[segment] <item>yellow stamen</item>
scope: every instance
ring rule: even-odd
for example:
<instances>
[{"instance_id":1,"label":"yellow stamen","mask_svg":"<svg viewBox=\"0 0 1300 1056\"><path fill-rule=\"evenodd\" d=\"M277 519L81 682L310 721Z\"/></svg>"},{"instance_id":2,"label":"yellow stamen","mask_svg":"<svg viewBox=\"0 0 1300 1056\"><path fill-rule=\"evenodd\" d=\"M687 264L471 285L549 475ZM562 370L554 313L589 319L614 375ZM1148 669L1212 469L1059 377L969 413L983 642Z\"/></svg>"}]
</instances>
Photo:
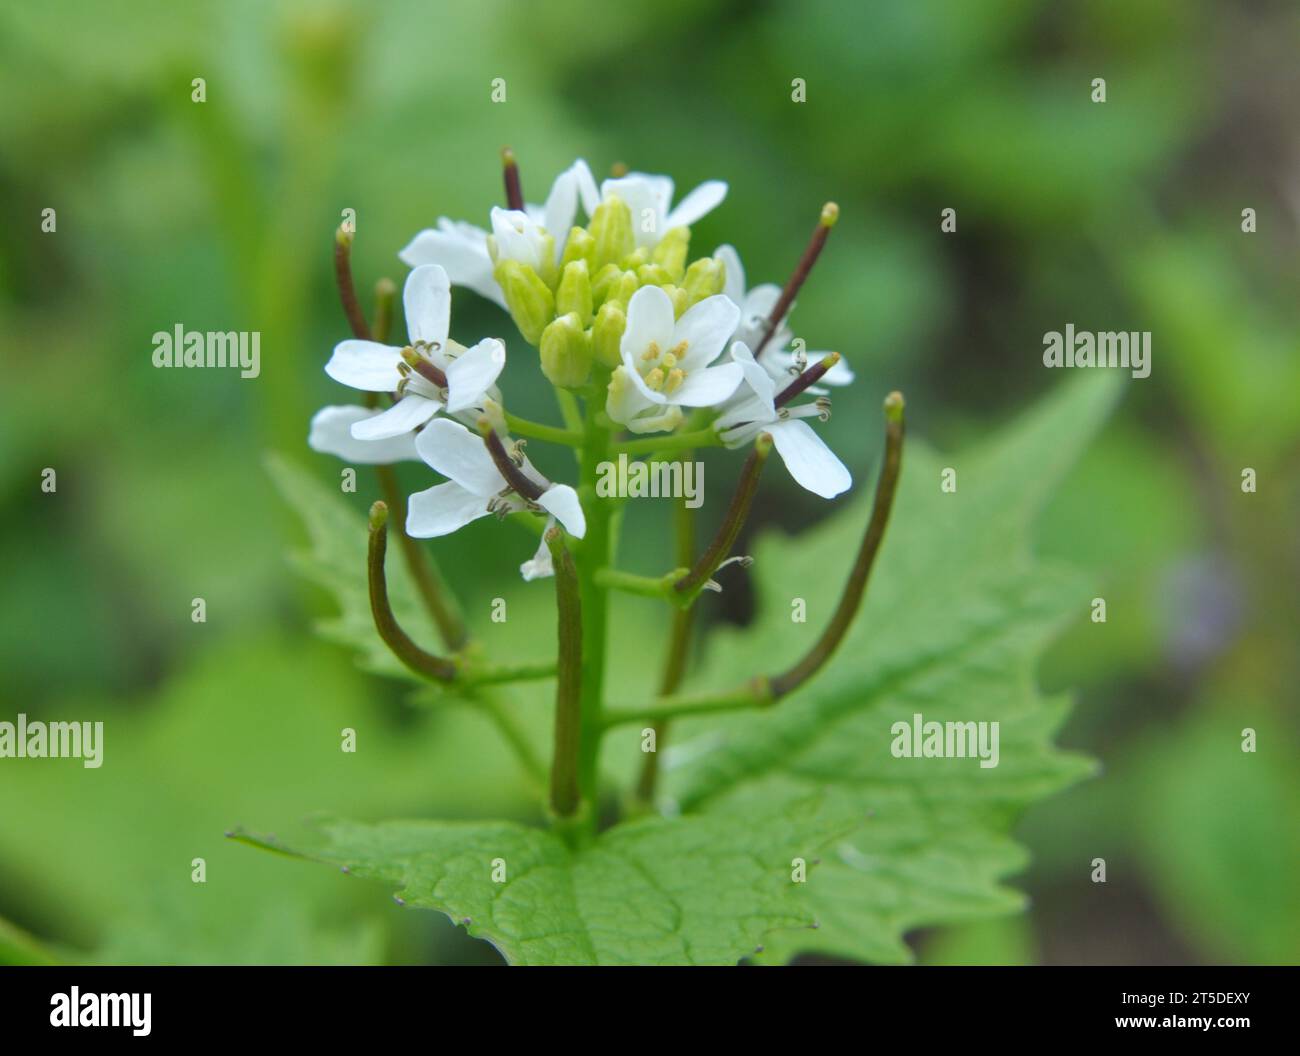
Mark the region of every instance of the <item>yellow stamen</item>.
<instances>
[{"instance_id":1,"label":"yellow stamen","mask_svg":"<svg viewBox=\"0 0 1300 1056\"><path fill-rule=\"evenodd\" d=\"M687 341L683 340L671 349L669 353L680 359L686 354L689 344Z\"/></svg>"},{"instance_id":2,"label":"yellow stamen","mask_svg":"<svg viewBox=\"0 0 1300 1056\"><path fill-rule=\"evenodd\" d=\"M674 368L669 372L665 389L666 392L671 393L677 389L683 383L686 374L679 368Z\"/></svg>"},{"instance_id":3,"label":"yellow stamen","mask_svg":"<svg viewBox=\"0 0 1300 1056\"><path fill-rule=\"evenodd\" d=\"M660 349L656 341L651 341L648 345L647 349L643 355L642 359L649 361L656 359L660 354Z\"/></svg>"},{"instance_id":4,"label":"yellow stamen","mask_svg":"<svg viewBox=\"0 0 1300 1056\"><path fill-rule=\"evenodd\" d=\"M645 384L653 391L660 391L664 383L665 379L663 370L659 367L655 367L644 376Z\"/></svg>"}]
</instances>

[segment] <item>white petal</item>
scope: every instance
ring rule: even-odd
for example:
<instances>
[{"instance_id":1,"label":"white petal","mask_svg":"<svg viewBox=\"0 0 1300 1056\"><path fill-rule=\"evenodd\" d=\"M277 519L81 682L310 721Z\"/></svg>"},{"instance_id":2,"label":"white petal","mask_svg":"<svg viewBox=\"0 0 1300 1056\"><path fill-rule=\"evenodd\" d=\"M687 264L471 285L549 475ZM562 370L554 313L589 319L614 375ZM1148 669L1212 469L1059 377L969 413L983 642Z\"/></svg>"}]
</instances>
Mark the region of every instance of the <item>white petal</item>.
<instances>
[{"instance_id":1,"label":"white petal","mask_svg":"<svg viewBox=\"0 0 1300 1056\"><path fill-rule=\"evenodd\" d=\"M493 207L490 214L493 234L499 259L512 259L535 269L543 268L543 236L541 230L525 211Z\"/></svg>"},{"instance_id":2,"label":"white petal","mask_svg":"<svg viewBox=\"0 0 1300 1056\"><path fill-rule=\"evenodd\" d=\"M692 371L681 386L670 394L670 398L681 405L695 407L711 407L724 401L734 394L744 377L741 367L734 363L720 365Z\"/></svg>"},{"instance_id":3,"label":"white petal","mask_svg":"<svg viewBox=\"0 0 1300 1056\"><path fill-rule=\"evenodd\" d=\"M741 366L745 381L766 410L765 418L769 418L775 415L773 402L776 391L775 381L765 368L755 360L749 348L742 342L736 341L731 348L731 359Z\"/></svg>"},{"instance_id":4,"label":"white petal","mask_svg":"<svg viewBox=\"0 0 1300 1056\"><path fill-rule=\"evenodd\" d=\"M832 498L848 489L852 482L849 471L814 431L805 422L798 420L786 420L772 425L767 431L771 434L776 448L793 478L804 488L824 498Z\"/></svg>"},{"instance_id":5,"label":"white petal","mask_svg":"<svg viewBox=\"0 0 1300 1056\"><path fill-rule=\"evenodd\" d=\"M723 294L739 306L743 305L746 293L744 268L738 253L734 247L729 244L724 244L715 251L714 258L721 262L724 270L724 281Z\"/></svg>"},{"instance_id":6,"label":"white petal","mask_svg":"<svg viewBox=\"0 0 1300 1056\"><path fill-rule=\"evenodd\" d=\"M351 463L380 465L405 460L420 460L415 448L415 436L409 433L382 440L366 441L355 439L351 431L355 424L377 416L383 412L355 405L323 407L311 420L308 443L312 450L333 455Z\"/></svg>"},{"instance_id":7,"label":"white petal","mask_svg":"<svg viewBox=\"0 0 1300 1056\"><path fill-rule=\"evenodd\" d=\"M589 166L584 159L577 159L571 169L575 176L577 190L583 206L584 211L589 219L594 213L600 203L601 195Z\"/></svg>"},{"instance_id":8,"label":"white petal","mask_svg":"<svg viewBox=\"0 0 1300 1056\"><path fill-rule=\"evenodd\" d=\"M668 229L663 222L671 196L671 181L664 177L650 177L643 174L631 174L627 177L606 180L602 185L603 196L617 195L629 206L637 247L652 247L659 242Z\"/></svg>"},{"instance_id":9,"label":"white petal","mask_svg":"<svg viewBox=\"0 0 1300 1056\"><path fill-rule=\"evenodd\" d=\"M684 313L674 328L671 341L673 346L682 341L689 343L680 365L687 371L711 363L721 352L736 328L740 315L740 308L725 295L714 295L699 302ZM631 323L631 314L629 309L629 330ZM632 300L643 292L639 290Z\"/></svg>"},{"instance_id":10,"label":"white petal","mask_svg":"<svg viewBox=\"0 0 1300 1056\"><path fill-rule=\"evenodd\" d=\"M642 394L642 389L635 385L632 379L636 374L635 370L621 365L614 370L607 390L606 413L615 423L626 424L637 414L651 404Z\"/></svg>"},{"instance_id":11,"label":"white petal","mask_svg":"<svg viewBox=\"0 0 1300 1056\"><path fill-rule=\"evenodd\" d=\"M407 535L416 538L428 538L446 535L488 513L487 498L475 494L452 482L447 482L409 496L406 526Z\"/></svg>"},{"instance_id":12,"label":"white petal","mask_svg":"<svg viewBox=\"0 0 1300 1056\"><path fill-rule=\"evenodd\" d=\"M352 435L356 440L371 441L385 439L411 432L434 416L441 406L440 402L410 392L387 410L355 423L352 428Z\"/></svg>"},{"instance_id":13,"label":"white petal","mask_svg":"<svg viewBox=\"0 0 1300 1056\"><path fill-rule=\"evenodd\" d=\"M416 267L407 278L404 289L403 298L408 333L412 342L421 341L440 347L446 343L449 329L450 303L450 281L446 271L438 264Z\"/></svg>"},{"instance_id":14,"label":"white petal","mask_svg":"<svg viewBox=\"0 0 1300 1056\"><path fill-rule=\"evenodd\" d=\"M717 207L725 199L728 187L725 182L713 180L705 182L690 192L670 213L665 223L666 229L682 226L689 226Z\"/></svg>"},{"instance_id":15,"label":"white petal","mask_svg":"<svg viewBox=\"0 0 1300 1056\"><path fill-rule=\"evenodd\" d=\"M626 316L626 327L620 342L620 350L624 363L635 371L642 355L652 341L659 345L661 352L668 352L674 339L674 313L671 300L665 291L657 286L643 286L635 292L629 301Z\"/></svg>"},{"instance_id":16,"label":"white petal","mask_svg":"<svg viewBox=\"0 0 1300 1056\"><path fill-rule=\"evenodd\" d=\"M520 569L522 577L526 581L552 576L554 572L552 557L544 536L546 531L554 524L554 517L548 517L541 542L533 558L521 564Z\"/></svg>"},{"instance_id":17,"label":"white petal","mask_svg":"<svg viewBox=\"0 0 1300 1056\"><path fill-rule=\"evenodd\" d=\"M436 418L417 436L416 449L422 459L433 469L468 490L486 499L505 489L506 482L495 465L480 435L447 418Z\"/></svg>"},{"instance_id":18,"label":"white petal","mask_svg":"<svg viewBox=\"0 0 1300 1056\"><path fill-rule=\"evenodd\" d=\"M506 357L505 345L497 339L490 338L480 342L450 362L445 369L448 385L447 410L453 413L481 403L487 391L494 383L504 368Z\"/></svg>"},{"instance_id":19,"label":"white petal","mask_svg":"<svg viewBox=\"0 0 1300 1056\"><path fill-rule=\"evenodd\" d=\"M337 344L325 368L326 373L333 379L351 387L366 391L394 391L402 379L397 367L401 360L400 349L383 345L376 342L356 339L348 339Z\"/></svg>"},{"instance_id":20,"label":"white petal","mask_svg":"<svg viewBox=\"0 0 1300 1056\"><path fill-rule=\"evenodd\" d=\"M550 487L537 500L538 504L559 520L569 534L577 538L583 538L586 529L585 518L577 492L569 485L557 484Z\"/></svg>"},{"instance_id":21,"label":"white petal","mask_svg":"<svg viewBox=\"0 0 1300 1056\"><path fill-rule=\"evenodd\" d=\"M560 174L554 182L545 204L544 225L548 233L555 237L557 260L576 217L579 190L578 185L578 176L575 166Z\"/></svg>"},{"instance_id":22,"label":"white petal","mask_svg":"<svg viewBox=\"0 0 1300 1056\"><path fill-rule=\"evenodd\" d=\"M444 268L452 284L468 288L505 308L504 296L493 275L493 265L487 249L486 231L468 224L451 225L449 221L446 230L427 229L418 233L412 241L399 253L399 258L410 267L437 263Z\"/></svg>"},{"instance_id":23,"label":"white petal","mask_svg":"<svg viewBox=\"0 0 1300 1056\"><path fill-rule=\"evenodd\" d=\"M644 434L663 431L670 431L676 429L683 422L683 415L679 406L672 404L653 414L645 414L630 418L626 423L627 428L634 434Z\"/></svg>"}]
</instances>

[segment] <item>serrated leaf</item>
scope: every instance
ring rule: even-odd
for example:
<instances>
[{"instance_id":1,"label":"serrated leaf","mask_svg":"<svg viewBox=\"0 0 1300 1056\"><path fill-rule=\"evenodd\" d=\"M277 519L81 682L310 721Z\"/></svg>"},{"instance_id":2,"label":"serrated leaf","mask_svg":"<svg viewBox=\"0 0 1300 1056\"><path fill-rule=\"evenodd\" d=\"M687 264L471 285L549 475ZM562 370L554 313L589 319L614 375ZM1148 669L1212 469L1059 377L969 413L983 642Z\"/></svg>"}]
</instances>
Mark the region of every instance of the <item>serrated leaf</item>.
<instances>
[{"instance_id":1,"label":"serrated leaf","mask_svg":"<svg viewBox=\"0 0 1300 1056\"><path fill-rule=\"evenodd\" d=\"M1065 715L1066 700L1045 698L1035 687L1033 669L1038 653L1066 619L1084 617L1089 594L1074 576L1029 556L1030 521L1114 402L1117 386L1107 377L1074 381L985 446L962 455L941 458L917 444L908 444L897 503L864 607L835 659L813 682L772 710L680 725L672 739L689 762L669 771L669 789L682 810L697 817L803 791L836 789L870 819L837 844L807 890L820 927L769 947L773 960L807 949L874 961L908 961L904 932L920 925L966 920L1015 910L1022 899L997 881L1022 866L1026 856L1007 834L1015 815L1028 804L1089 772L1089 761L1054 748L1051 737ZM712 684L729 685L751 675L758 656L776 673L819 636L835 596L817 585L840 582L857 546L869 509L866 496L801 540L766 536L755 551L760 626L715 640L704 677ZM975 759L894 758L891 725L920 713L925 721L997 721L1000 729L999 764L983 769ZM947 494L939 488L943 468L957 470L957 491ZM808 602L807 623L791 622L792 598Z\"/></svg>"},{"instance_id":2,"label":"serrated leaf","mask_svg":"<svg viewBox=\"0 0 1300 1056\"><path fill-rule=\"evenodd\" d=\"M829 798L816 794L798 801L788 800L770 813L739 818L724 813L680 819L648 818L617 825L584 849L573 850L553 831L506 822L393 821L370 825L338 820L322 824L316 836L290 845L239 831L237 837L255 845L343 867L351 874L391 884L404 905L439 910L497 948L511 963L527 965L735 964L781 930L808 928L813 922L804 897L804 885L792 881L792 860L814 857L821 845L850 826ZM497 867L505 869L504 879L493 878Z\"/></svg>"}]
</instances>

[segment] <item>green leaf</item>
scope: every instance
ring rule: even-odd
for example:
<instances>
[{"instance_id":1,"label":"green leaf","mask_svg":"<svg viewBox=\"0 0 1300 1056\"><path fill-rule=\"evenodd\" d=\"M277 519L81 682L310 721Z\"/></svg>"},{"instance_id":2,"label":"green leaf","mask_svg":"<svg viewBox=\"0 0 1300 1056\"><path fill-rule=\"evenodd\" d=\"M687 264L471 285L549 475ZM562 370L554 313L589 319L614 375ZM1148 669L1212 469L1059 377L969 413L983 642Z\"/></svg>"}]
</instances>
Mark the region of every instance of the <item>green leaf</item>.
<instances>
[{"instance_id":1,"label":"green leaf","mask_svg":"<svg viewBox=\"0 0 1300 1056\"><path fill-rule=\"evenodd\" d=\"M293 845L239 831L235 836L254 845L346 868L349 873L393 885L404 905L441 910L475 936L491 942L511 963L534 965L577 964L730 964L757 950L776 929L807 928L812 922L802 885L792 881L792 860L814 856L821 844L849 826L829 797L816 794L800 801L786 800L778 810L741 819L726 814L680 819L648 818L617 825L583 850L571 850L556 832L507 822L394 821L371 825L342 821L325 822L315 835Z\"/></svg>"},{"instance_id":2,"label":"green leaf","mask_svg":"<svg viewBox=\"0 0 1300 1056\"><path fill-rule=\"evenodd\" d=\"M1110 377L1088 377L1065 386L1031 413L978 450L943 458L910 443L895 510L863 609L835 659L811 684L772 710L681 724L672 735L678 754L690 761L669 771L669 789L683 812L700 816L814 790L837 790L868 819L838 844L807 887L820 928L768 946L771 960L806 950L876 961L910 960L902 934L916 926L968 920L1015 910L1023 900L998 881L1024 864L1025 854L1007 835L1021 808L1090 772L1089 761L1054 749L1051 740L1068 704L1039 694L1032 675L1036 656L1065 620L1084 618L1090 594L1073 576L1029 556L1030 521L1113 404L1118 386ZM865 497L801 540L765 536L756 550L759 626L715 640L705 680L726 686L752 674L758 656L776 673L820 635L870 508ZM982 769L974 759L895 758L890 726L920 713L926 721L997 721L1000 725L999 765ZM940 491L942 469L957 470L957 491ZM807 602L807 623L791 622L794 598Z\"/></svg>"}]
</instances>

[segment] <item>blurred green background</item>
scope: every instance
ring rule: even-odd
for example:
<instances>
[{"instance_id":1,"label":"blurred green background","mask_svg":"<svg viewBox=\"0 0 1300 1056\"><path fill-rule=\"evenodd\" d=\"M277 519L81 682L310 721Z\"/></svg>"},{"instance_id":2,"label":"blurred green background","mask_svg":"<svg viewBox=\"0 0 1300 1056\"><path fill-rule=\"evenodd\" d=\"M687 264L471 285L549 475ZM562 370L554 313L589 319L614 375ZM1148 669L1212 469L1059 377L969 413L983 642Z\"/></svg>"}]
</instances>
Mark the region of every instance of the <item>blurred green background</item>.
<instances>
[{"instance_id":1,"label":"blurred green background","mask_svg":"<svg viewBox=\"0 0 1300 1056\"><path fill-rule=\"evenodd\" d=\"M710 177L730 182L728 201L694 229L694 252L735 242L754 281L784 281L824 200L839 201L843 217L793 319L810 348L841 349L860 377L837 401L827 437L862 480L872 468L860 437L889 389L907 391L912 432L945 449L980 437L1063 379L1041 367L1042 334L1065 327L1153 331L1153 361L1043 519L1039 549L1085 568L1109 606L1105 625L1081 620L1048 654L1040 675L1048 689L1076 687L1078 704L1060 742L1099 757L1104 774L1032 809L1018 830L1033 855L1024 917L915 935L919 959L947 963L1295 962L1300 959L1300 611L1300 365L1296 292L1300 209L1300 9L1290 2L927 0L893 3L172 3L43 2L0 9L0 187L8 217L0 247L0 503L3 507L0 716L107 721L106 765L0 760L0 916L68 957L117 961L492 963L496 955L435 916L389 906L381 889L224 841L232 824L290 825L316 809L354 816L530 814L528 792L481 717L418 711L310 629L331 605L289 567L303 530L265 475L264 452L282 451L333 487L340 463L305 449L307 420L318 405L351 400L320 368L346 330L333 287L330 240L344 208L356 209L358 283L405 276L395 251L440 214L481 222L500 197L499 148L514 146L531 200L575 157L673 175L681 192ZM439 544L440 560L480 627L494 595L541 615L550 593L526 590L488 536L464 532ZM262 331L262 375L152 369L151 333L174 327ZM754 520L796 528L824 514L822 502L769 473ZM626 550L639 572L666 567L666 509L629 518ZM495 307L457 294L453 335L514 334ZM549 393L516 356L510 380L512 410L554 420ZM737 575L704 618L745 621L750 598ZM617 632L656 640L661 627L632 605ZM510 619L507 647L538 656L529 619ZM343 726L357 728L361 751L338 751ZM1259 731L1255 755L1238 750L1244 726ZM940 209L957 209L957 233L940 233ZM207 859L208 883L190 883L192 858ZM714 488L738 460L710 459ZM39 491L44 467L57 469L57 494ZM1257 470L1258 493L1241 493L1242 468ZM194 596L207 599L207 623L190 622ZM1107 860L1107 884L1091 883L1092 859ZM1107 102L1090 101L1092 78L1106 78ZM794 77L807 80L807 103L790 101ZM207 102L191 102L192 78L206 79ZM44 208L57 209L57 232L40 231ZM506 79L507 102L489 101L495 77ZM428 486L418 467L404 468L408 488ZM362 472L357 509L377 495ZM1240 230L1245 207L1257 212L1258 232Z\"/></svg>"}]
</instances>

